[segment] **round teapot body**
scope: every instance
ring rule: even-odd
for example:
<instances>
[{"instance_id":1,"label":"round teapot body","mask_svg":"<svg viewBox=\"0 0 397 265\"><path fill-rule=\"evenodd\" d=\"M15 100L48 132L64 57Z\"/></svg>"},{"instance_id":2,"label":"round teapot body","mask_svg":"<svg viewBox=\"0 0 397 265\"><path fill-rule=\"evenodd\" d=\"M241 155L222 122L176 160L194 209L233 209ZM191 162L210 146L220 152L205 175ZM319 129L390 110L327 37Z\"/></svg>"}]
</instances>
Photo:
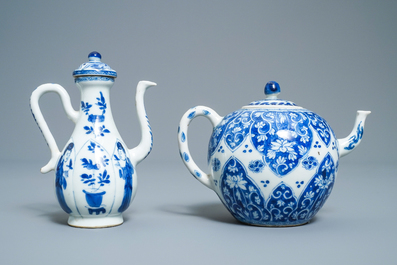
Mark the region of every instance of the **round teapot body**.
<instances>
[{"instance_id":1,"label":"round teapot body","mask_svg":"<svg viewBox=\"0 0 397 265\"><path fill-rule=\"evenodd\" d=\"M323 205L332 191L338 168L338 142L332 130L325 120L316 114L303 108L290 106L279 108L272 106L268 108L257 108L252 105L225 116L221 122L215 127L209 143L208 157L214 190L232 215L238 220L244 223L263 226L292 226L304 224L310 221Z\"/></svg>"}]
</instances>

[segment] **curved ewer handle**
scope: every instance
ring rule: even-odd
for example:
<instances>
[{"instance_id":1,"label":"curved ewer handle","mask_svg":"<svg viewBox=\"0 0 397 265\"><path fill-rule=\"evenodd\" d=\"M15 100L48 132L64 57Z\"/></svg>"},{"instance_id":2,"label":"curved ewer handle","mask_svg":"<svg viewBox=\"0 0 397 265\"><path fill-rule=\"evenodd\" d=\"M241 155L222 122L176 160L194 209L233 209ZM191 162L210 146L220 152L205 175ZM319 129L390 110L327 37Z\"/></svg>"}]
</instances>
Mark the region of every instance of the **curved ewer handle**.
<instances>
[{"instance_id":1,"label":"curved ewer handle","mask_svg":"<svg viewBox=\"0 0 397 265\"><path fill-rule=\"evenodd\" d=\"M366 111L358 110L354 126L352 132L346 137L338 140L340 150L339 151L339 157L342 157L350 153L354 148L358 146L362 139L364 131L364 126L366 118L371 112L372 111Z\"/></svg>"},{"instance_id":2,"label":"curved ewer handle","mask_svg":"<svg viewBox=\"0 0 397 265\"><path fill-rule=\"evenodd\" d=\"M57 160L61 154L59 150L55 140L43 116L39 106L39 100L42 95L49 92L53 92L57 93L60 97L65 111L69 119L76 123L79 116L79 112L74 110L71 104L70 98L68 94L65 89L61 86L57 84L43 84L35 89L32 94L30 100L30 105L33 116L43 135L50 149L51 154L51 158L49 162L45 166L41 168L41 173L46 173L50 171L55 169Z\"/></svg>"},{"instance_id":3,"label":"curved ewer handle","mask_svg":"<svg viewBox=\"0 0 397 265\"><path fill-rule=\"evenodd\" d=\"M210 120L213 127L215 127L220 123L223 118L216 113L213 109L203 106L197 106L187 111L183 116L180 122L178 130L178 141L180 154L183 161L186 166L192 175L203 184L209 188L214 189L211 179L211 175L206 173L199 168L194 161L190 154L188 146L188 136L187 138L188 127L191 121L195 118L199 116L203 116Z\"/></svg>"}]
</instances>

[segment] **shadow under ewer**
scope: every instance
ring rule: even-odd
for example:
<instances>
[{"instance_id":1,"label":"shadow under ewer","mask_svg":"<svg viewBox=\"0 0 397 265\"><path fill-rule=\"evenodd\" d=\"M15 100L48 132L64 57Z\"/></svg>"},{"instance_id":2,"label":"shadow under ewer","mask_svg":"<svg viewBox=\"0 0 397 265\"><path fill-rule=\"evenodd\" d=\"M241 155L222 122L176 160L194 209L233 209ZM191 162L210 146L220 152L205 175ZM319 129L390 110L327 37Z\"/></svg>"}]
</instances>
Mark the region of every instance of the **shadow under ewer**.
<instances>
[{"instance_id":1,"label":"shadow under ewer","mask_svg":"<svg viewBox=\"0 0 397 265\"><path fill-rule=\"evenodd\" d=\"M30 204L25 207L39 214L36 215L47 219L54 223L67 226L68 216L70 216L58 207L60 206L53 204Z\"/></svg>"}]
</instances>

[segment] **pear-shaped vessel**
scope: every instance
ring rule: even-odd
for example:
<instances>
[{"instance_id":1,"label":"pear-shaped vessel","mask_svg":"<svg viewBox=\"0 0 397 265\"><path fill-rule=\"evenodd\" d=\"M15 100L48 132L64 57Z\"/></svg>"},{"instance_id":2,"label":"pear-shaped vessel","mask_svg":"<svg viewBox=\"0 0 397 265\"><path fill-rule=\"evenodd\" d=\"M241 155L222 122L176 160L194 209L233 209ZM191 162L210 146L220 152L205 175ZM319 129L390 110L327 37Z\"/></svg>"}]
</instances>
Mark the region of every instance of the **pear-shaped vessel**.
<instances>
[{"instance_id":1,"label":"pear-shaped vessel","mask_svg":"<svg viewBox=\"0 0 397 265\"><path fill-rule=\"evenodd\" d=\"M265 88L266 99L252 102L241 109L222 117L209 107L198 106L187 111L181 120L178 132L178 140L180 152L183 161L193 176L206 186L215 191L225 206L236 219L247 224L263 226L294 226L308 223L322 207L332 191L338 170L339 158L351 152L361 141L365 119L370 111L358 111L354 128L348 137L338 140L328 123L318 115L289 101L277 99L280 89L278 82L270 81ZM199 115L209 119L214 127L208 148L209 174L202 171L195 163L190 154L188 147L187 129L190 122Z\"/></svg>"},{"instance_id":2,"label":"pear-shaped vessel","mask_svg":"<svg viewBox=\"0 0 397 265\"><path fill-rule=\"evenodd\" d=\"M73 72L76 84L81 92L80 111L74 111L68 94L62 86L55 84L43 84L33 91L30 102L32 113L47 142L51 152L51 158L48 164L41 169L43 174L55 169L55 189L57 198L62 209L69 214L68 224L72 226L92 228L116 226L123 223L122 213L128 208L136 193L137 183L136 165L142 161L150 152L152 147L152 134L145 110L143 98L146 89L157 84L147 81L139 81L136 93L136 107L141 128L142 138L140 144L134 149L128 149L120 136L113 119L110 102L110 90L118 74L106 64L101 61L101 55L97 52L89 53L89 62L83 64ZM75 124L74 130L64 149L60 152L39 108L39 98L47 92L55 92L60 96L66 114Z\"/></svg>"}]
</instances>

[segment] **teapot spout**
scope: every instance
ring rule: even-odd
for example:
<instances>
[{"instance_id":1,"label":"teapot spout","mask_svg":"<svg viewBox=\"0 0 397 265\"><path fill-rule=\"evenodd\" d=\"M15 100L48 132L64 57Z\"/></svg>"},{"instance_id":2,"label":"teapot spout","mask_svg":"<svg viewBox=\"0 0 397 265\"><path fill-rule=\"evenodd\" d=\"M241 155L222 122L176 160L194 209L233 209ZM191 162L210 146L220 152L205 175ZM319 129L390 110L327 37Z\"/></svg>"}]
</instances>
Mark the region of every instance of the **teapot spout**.
<instances>
[{"instance_id":1,"label":"teapot spout","mask_svg":"<svg viewBox=\"0 0 397 265\"><path fill-rule=\"evenodd\" d=\"M350 153L354 148L358 146L362 139L362 138L364 131L364 126L366 118L371 112L372 111L364 111L358 110L354 126L352 131L346 138L338 139L339 147L339 157L342 157Z\"/></svg>"},{"instance_id":2,"label":"teapot spout","mask_svg":"<svg viewBox=\"0 0 397 265\"><path fill-rule=\"evenodd\" d=\"M136 97L136 104L137 114L141 129L141 140L138 146L130 150L130 154L134 164L138 164L144 159L148 156L152 149L153 140L151 128L146 112L144 104L144 95L146 91L149 87L156 86L157 84L153 82L147 81L140 81L137 86Z\"/></svg>"}]
</instances>

